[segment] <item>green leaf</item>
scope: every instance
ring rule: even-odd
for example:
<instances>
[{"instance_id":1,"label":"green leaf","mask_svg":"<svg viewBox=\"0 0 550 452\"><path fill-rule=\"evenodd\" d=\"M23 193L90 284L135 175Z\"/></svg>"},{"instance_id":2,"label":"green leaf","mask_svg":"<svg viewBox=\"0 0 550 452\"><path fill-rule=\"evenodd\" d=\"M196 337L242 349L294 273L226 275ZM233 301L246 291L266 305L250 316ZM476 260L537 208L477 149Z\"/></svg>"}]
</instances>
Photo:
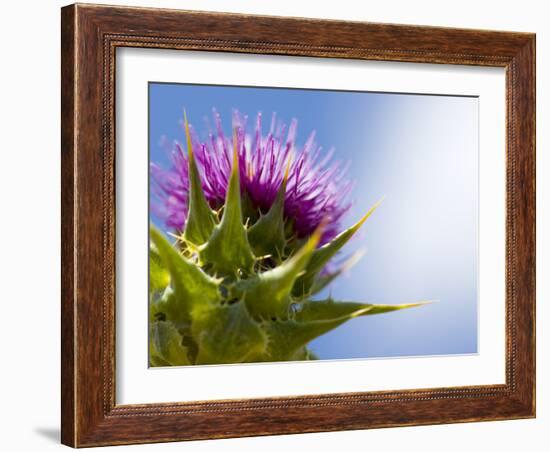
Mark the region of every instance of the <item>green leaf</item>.
<instances>
[{"instance_id":1,"label":"green leaf","mask_svg":"<svg viewBox=\"0 0 550 452\"><path fill-rule=\"evenodd\" d=\"M420 302L407 304L391 305L387 305L369 304L353 302L336 301L330 298L326 300L304 302L301 306L301 309L296 312L295 316L295 320L301 322L338 319L344 317L348 319L359 316L373 315L420 306L428 302Z\"/></svg>"},{"instance_id":2,"label":"green leaf","mask_svg":"<svg viewBox=\"0 0 550 452\"><path fill-rule=\"evenodd\" d=\"M319 356L310 350L306 348L306 355L305 360L318 360L320 359Z\"/></svg>"},{"instance_id":3,"label":"green leaf","mask_svg":"<svg viewBox=\"0 0 550 452\"><path fill-rule=\"evenodd\" d=\"M260 325L251 318L246 308L242 302L237 302L230 305L219 305L206 308L199 308L193 311L192 333L197 344L199 352L195 364L217 364L251 362L266 351L267 338Z\"/></svg>"},{"instance_id":4,"label":"green leaf","mask_svg":"<svg viewBox=\"0 0 550 452\"><path fill-rule=\"evenodd\" d=\"M164 290L170 282L170 275L168 271L163 264L157 249L152 243L149 252L149 289L150 293Z\"/></svg>"},{"instance_id":5,"label":"green leaf","mask_svg":"<svg viewBox=\"0 0 550 452\"><path fill-rule=\"evenodd\" d=\"M150 367L166 367L171 366L171 364L159 357L150 353L149 359Z\"/></svg>"},{"instance_id":6,"label":"green leaf","mask_svg":"<svg viewBox=\"0 0 550 452\"><path fill-rule=\"evenodd\" d=\"M185 325L189 323L190 314L189 309L181 304L175 296L174 290L170 285L158 296L154 297L150 297L149 314L150 322L157 320L164 320L168 319L178 325Z\"/></svg>"},{"instance_id":7,"label":"green leaf","mask_svg":"<svg viewBox=\"0 0 550 452\"><path fill-rule=\"evenodd\" d=\"M315 278L328 262L351 238L360 228L380 204L380 200L355 224L338 235L330 242L315 250L308 265L304 274L297 280L293 290L293 295L297 297L304 297L310 295Z\"/></svg>"},{"instance_id":8,"label":"green leaf","mask_svg":"<svg viewBox=\"0 0 550 452\"><path fill-rule=\"evenodd\" d=\"M281 257L286 243L285 236L284 211L284 206L286 187L290 165L290 160L281 184L281 186L278 191L274 203L266 214L261 216L259 220L249 229L248 234L249 241L256 255L261 256L270 255L277 259Z\"/></svg>"},{"instance_id":9,"label":"green leaf","mask_svg":"<svg viewBox=\"0 0 550 452\"><path fill-rule=\"evenodd\" d=\"M244 299L247 306L253 316L261 318L287 318L291 299L291 291L295 282L308 263L320 239L322 228L318 228L298 252L279 266L237 283L234 290L236 296Z\"/></svg>"},{"instance_id":10,"label":"green leaf","mask_svg":"<svg viewBox=\"0 0 550 452\"><path fill-rule=\"evenodd\" d=\"M239 175L239 166L236 137L234 137L233 167L228 186L223 214L220 224L215 227L209 240L200 250L200 258L204 264L211 264L213 271L217 272L224 276L230 275L234 277L240 277L242 273L248 274L252 272L255 258L249 243L245 226L243 225Z\"/></svg>"},{"instance_id":11,"label":"green leaf","mask_svg":"<svg viewBox=\"0 0 550 452\"><path fill-rule=\"evenodd\" d=\"M268 336L268 348L265 355L261 358L266 361L286 361L299 360L304 359L300 355L302 349L312 340L337 327L348 320L348 316L335 319L305 322L299 322L293 319L279 321L265 322L264 328Z\"/></svg>"},{"instance_id":12,"label":"green leaf","mask_svg":"<svg viewBox=\"0 0 550 452\"><path fill-rule=\"evenodd\" d=\"M421 303L402 305L378 305L342 302L335 302L331 300L319 301L305 303L300 311L296 314L294 319L279 321L265 322L264 327L269 339L267 352L262 358L266 360L281 361L300 359L302 349L312 340L334 329L349 320L356 317L382 313L421 305Z\"/></svg>"},{"instance_id":13,"label":"green leaf","mask_svg":"<svg viewBox=\"0 0 550 452\"><path fill-rule=\"evenodd\" d=\"M174 293L168 293L159 303L156 310L162 310L166 314L168 319L177 323L189 320L192 309L198 306L207 306L221 301L219 289L219 282L202 271L199 267L182 256L153 225L150 229L151 239L156 246L162 260L170 273L171 287Z\"/></svg>"},{"instance_id":14,"label":"green leaf","mask_svg":"<svg viewBox=\"0 0 550 452\"><path fill-rule=\"evenodd\" d=\"M201 245L207 241L211 234L217 222L216 216L210 207L203 192L201 182L194 155L192 145L186 113L184 112L185 133L186 133L188 156L189 188L189 208L184 231L183 238L187 241L196 246Z\"/></svg>"},{"instance_id":15,"label":"green leaf","mask_svg":"<svg viewBox=\"0 0 550 452\"><path fill-rule=\"evenodd\" d=\"M289 360L294 361L302 361L319 360L320 358L313 352L306 347L303 347L297 351Z\"/></svg>"},{"instance_id":16,"label":"green leaf","mask_svg":"<svg viewBox=\"0 0 550 452\"><path fill-rule=\"evenodd\" d=\"M150 326L149 351L150 354L149 359L152 366L179 365L185 365L192 364L188 357L188 349L182 345L182 337L174 325L169 321L155 321Z\"/></svg>"}]
</instances>

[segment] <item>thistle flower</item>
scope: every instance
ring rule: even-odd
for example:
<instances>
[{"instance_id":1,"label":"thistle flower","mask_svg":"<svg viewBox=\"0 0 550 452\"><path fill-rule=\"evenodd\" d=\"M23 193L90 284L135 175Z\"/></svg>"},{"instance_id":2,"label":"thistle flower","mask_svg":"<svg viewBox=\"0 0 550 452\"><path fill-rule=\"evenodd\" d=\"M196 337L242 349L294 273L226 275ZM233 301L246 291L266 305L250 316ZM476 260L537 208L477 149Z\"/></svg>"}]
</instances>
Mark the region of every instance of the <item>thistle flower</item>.
<instances>
[{"instance_id":1,"label":"thistle flower","mask_svg":"<svg viewBox=\"0 0 550 452\"><path fill-rule=\"evenodd\" d=\"M326 166L330 157L317 161L320 155L311 138L300 152L296 152L294 142L296 123L292 123L285 141L282 127L274 129L264 138L261 133L261 117L257 119L256 134L253 139L247 137L245 119L235 114L233 139L225 139L217 117L217 134L212 136L210 145L202 144L192 134L186 118L184 122L187 152L186 157L181 146L174 155L172 169L166 172L156 167L152 168L157 184L157 196L164 197L168 225L175 229L176 242L172 244L153 226L150 231L150 250L149 359L152 366L303 360L316 359L306 346L310 341L355 317L383 313L415 306L419 304L387 305L312 299L316 294L340 273L326 273L326 265L359 229L375 209L376 204L353 226L337 234L338 222L348 207L340 205L337 189L350 190L338 166Z\"/></svg>"},{"instance_id":2,"label":"thistle flower","mask_svg":"<svg viewBox=\"0 0 550 452\"><path fill-rule=\"evenodd\" d=\"M237 130L237 144L239 159L241 194L246 215L253 223L260 214L265 214L273 204L287 169L288 175L284 203L284 217L288 232L294 233L299 240L309 237L322 221L326 222L320 244L327 243L339 233L341 219L351 206L348 196L354 184L345 178L348 166L336 161L331 162L334 148L325 153L315 142L315 130L311 133L303 146L298 147L296 143L297 121L293 119L288 128L273 115L268 133L262 134L262 115L258 112L252 134L247 134L247 117L235 111L233 115L232 127ZM172 166L166 170L153 163L151 169L153 184L153 206L168 228L177 231L183 231L188 210L189 182L187 157L180 144L176 143L171 155ZM192 144L201 180L202 187L209 205L216 210L222 207L226 196L227 186L231 170L232 139L224 135L220 115L214 111L215 130L205 143L201 143L191 127Z\"/></svg>"}]
</instances>

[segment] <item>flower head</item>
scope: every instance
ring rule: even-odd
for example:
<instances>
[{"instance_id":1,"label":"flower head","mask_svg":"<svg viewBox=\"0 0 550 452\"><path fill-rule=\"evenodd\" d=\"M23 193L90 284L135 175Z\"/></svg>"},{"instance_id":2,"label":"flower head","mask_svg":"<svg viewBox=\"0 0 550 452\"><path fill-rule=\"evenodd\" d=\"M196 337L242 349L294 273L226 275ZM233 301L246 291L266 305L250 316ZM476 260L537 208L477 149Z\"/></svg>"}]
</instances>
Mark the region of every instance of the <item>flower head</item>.
<instances>
[{"instance_id":1,"label":"flower head","mask_svg":"<svg viewBox=\"0 0 550 452\"><path fill-rule=\"evenodd\" d=\"M288 171L284 207L285 225L299 239L309 237L321 223L325 222L321 244L328 242L339 233L341 219L351 206L348 196L353 184L346 178L347 166L343 167L340 162L331 162L333 150L323 153L323 149L316 144L314 130L300 148L296 143L297 121L293 119L288 128L273 115L269 131L265 136L262 131L262 114L257 115L252 133L247 129L247 117L235 111L233 115L233 129L237 131L237 144L239 161L242 202L245 216L252 224L272 206L287 171ZM171 168L165 169L151 163L152 185L152 206L170 230L183 231L188 210L189 181L188 172L188 158L181 145L176 143L171 153ZM214 111L215 129L209 134L207 142L201 142L195 130L191 129L193 151L197 161L203 190L212 209L219 209L223 207L232 164L232 137L226 137L223 131L220 115Z\"/></svg>"}]
</instances>

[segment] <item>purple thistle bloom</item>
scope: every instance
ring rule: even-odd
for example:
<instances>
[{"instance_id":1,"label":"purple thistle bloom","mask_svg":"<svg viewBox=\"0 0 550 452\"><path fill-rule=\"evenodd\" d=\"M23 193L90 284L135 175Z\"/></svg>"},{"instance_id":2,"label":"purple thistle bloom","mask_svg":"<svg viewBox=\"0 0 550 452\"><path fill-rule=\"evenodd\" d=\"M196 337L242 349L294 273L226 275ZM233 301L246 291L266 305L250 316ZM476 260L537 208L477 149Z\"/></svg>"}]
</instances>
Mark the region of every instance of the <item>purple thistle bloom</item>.
<instances>
[{"instance_id":1,"label":"purple thistle bloom","mask_svg":"<svg viewBox=\"0 0 550 452\"><path fill-rule=\"evenodd\" d=\"M326 224L321 244L329 241L340 232L340 221L351 206L348 197L353 185L346 179L347 165L343 168L340 162L330 163L333 153L333 149L323 155L322 150L315 142L314 130L302 147L298 148L295 141L298 122L293 118L287 131L286 125L278 122L274 113L269 131L265 137L262 133L262 114L257 115L253 134L247 134L247 116L241 116L236 110L233 115L233 128L237 130L237 142L239 157L241 187L243 198L254 211L266 213L273 203L284 176L286 168L290 161L284 208L285 222L289 222L298 238L309 237L324 218ZM171 153L171 168L165 169L151 163L152 187L152 207L157 215L164 220L168 228L177 231L183 231L188 209L189 184L187 155L180 144L176 144ZM214 111L215 131L210 133L206 143L200 142L195 131L191 128L192 141L204 192L209 203L214 210L223 206L232 163L232 137L226 137L223 132L220 115Z\"/></svg>"}]
</instances>

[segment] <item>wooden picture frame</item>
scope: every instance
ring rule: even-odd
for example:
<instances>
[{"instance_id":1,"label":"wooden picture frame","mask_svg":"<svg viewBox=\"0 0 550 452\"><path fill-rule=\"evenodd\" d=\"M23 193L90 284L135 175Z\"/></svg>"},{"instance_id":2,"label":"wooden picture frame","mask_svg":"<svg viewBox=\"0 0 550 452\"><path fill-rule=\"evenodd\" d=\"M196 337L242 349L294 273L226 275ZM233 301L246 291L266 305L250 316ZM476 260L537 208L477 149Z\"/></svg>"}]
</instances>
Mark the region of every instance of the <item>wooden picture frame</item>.
<instances>
[{"instance_id":1,"label":"wooden picture frame","mask_svg":"<svg viewBox=\"0 0 550 452\"><path fill-rule=\"evenodd\" d=\"M412 425L527 418L535 417L535 34L229 14L75 4L62 8L62 347L61 351L62 419L62 443L77 447L343 430ZM115 51L119 46L301 56L503 67L506 71L506 210L506 383L500 385L351 393L202 402L180 402L140 405L116 405L115 400L115 138Z\"/></svg>"}]
</instances>

